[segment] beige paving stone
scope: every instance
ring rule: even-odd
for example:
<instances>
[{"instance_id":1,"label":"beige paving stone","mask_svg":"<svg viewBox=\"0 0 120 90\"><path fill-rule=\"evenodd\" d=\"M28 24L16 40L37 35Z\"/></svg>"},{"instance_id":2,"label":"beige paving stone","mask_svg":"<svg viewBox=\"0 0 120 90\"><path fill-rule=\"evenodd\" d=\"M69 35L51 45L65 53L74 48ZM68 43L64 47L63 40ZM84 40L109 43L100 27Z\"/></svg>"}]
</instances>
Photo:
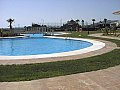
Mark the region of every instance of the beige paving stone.
<instances>
[{"instance_id":1,"label":"beige paving stone","mask_svg":"<svg viewBox=\"0 0 120 90\"><path fill-rule=\"evenodd\" d=\"M105 70L100 70L100 71L96 73L96 72L85 73L85 75L86 75L94 81L101 86L106 88L107 87L112 86L110 85L114 86L120 84L120 77L115 74L111 72L108 72L107 69Z\"/></svg>"},{"instance_id":2,"label":"beige paving stone","mask_svg":"<svg viewBox=\"0 0 120 90\"><path fill-rule=\"evenodd\" d=\"M114 67L113 67L109 69L106 69L106 70L111 72L111 73L115 74L116 77L116 75L120 77L120 67L118 66Z\"/></svg>"},{"instance_id":3,"label":"beige paving stone","mask_svg":"<svg viewBox=\"0 0 120 90\"><path fill-rule=\"evenodd\" d=\"M80 90L80 88L83 90L92 90L83 82L79 83L78 81L80 81L76 78L79 78L75 76L77 75L73 76L75 75L70 76L72 75L65 77L64 76L60 78L52 78L52 81L50 78L47 82L53 81L52 82L47 84L47 86L48 86L50 90L60 90L58 89L63 90ZM57 86L52 86L55 85ZM53 82L54 81L56 82ZM81 84L82 84L82 85L81 86Z\"/></svg>"},{"instance_id":4,"label":"beige paving stone","mask_svg":"<svg viewBox=\"0 0 120 90\"><path fill-rule=\"evenodd\" d=\"M46 85L43 80L38 81L40 80L31 82L30 83L31 90L35 90L33 89L38 90L44 90L48 89Z\"/></svg>"},{"instance_id":5,"label":"beige paving stone","mask_svg":"<svg viewBox=\"0 0 120 90\"><path fill-rule=\"evenodd\" d=\"M8 84L8 82L0 82L0 90L6 90L6 88Z\"/></svg>"},{"instance_id":6,"label":"beige paving stone","mask_svg":"<svg viewBox=\"0 0 120 90\"><path fill-rule=\"evenodd\" d=\"M113 87L110 87L106 88L106 90L120 90L120 88Z\"/></svg>"},{"instance_id":7,"label":"beige paving stone","mask_svg":"<svg viewBox=\"0 0 120 90\"><path fill-rule=\"evenodd\" d=\"M120 89L120 84L118 85L114 86Z\"/></svg>"}]
</instances>

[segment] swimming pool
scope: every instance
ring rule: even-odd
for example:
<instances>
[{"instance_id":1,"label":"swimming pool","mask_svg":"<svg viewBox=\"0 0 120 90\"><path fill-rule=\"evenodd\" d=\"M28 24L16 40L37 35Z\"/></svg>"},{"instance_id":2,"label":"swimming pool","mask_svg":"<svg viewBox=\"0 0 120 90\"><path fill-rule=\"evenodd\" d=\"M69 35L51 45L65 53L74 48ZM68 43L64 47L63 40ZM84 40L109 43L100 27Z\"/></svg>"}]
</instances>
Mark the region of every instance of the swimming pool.
<instances>
[{"instance_id":1,"label":"swimming pool","mask_svg":"<svg viewBox=\"0 0 120 90\"><path fill-rule=\"evenodd\" d=\"M11 60L37 60L35 59L39 60L47 58L50 59L56 57L61 58L59 57L64 57L69 56L67 57L77 55L88 53L90 53L92 51L98 50L103 48L104 46L105 48L105 43L104 43L100 41L89 39L78 38L62 37L47 36L43 36L49 38L50 40L50 38L55 40L59 39L60 40L65 40L66 42L70 42L69 40L77 41L81 41L88 42L91 44L92 44L92 45L85 48L79 49L74 50L65 52L54 53L46 54L37 54L33 55L35 54L29 55L22 55L24 54L20 55L15 55L17 56L9 55L0 55L0 60L7 60L11 62ZM34 39L36 38L36 40L39 40L37 39L42 37L38 37L37 38L35 34L35 38L32 34L32 38L31 37L25 38L21 38L11 37L15 39L7 38L8 39L1 38L0 41L0 46L1 44L0 48L1 48L0 50L4 50L2 49L2 47L6 49L4 49L6 51L8 50L8 46L9 48L10 46L11 52L15 50L14 49L13 46L16 44L13 44L14 40L19 41L16 45L21 45L22 42L20 41L27 39ZM32 45L27 43L26 41L25 44L26 42L28 47L29 47L33 45L32 43ZM21 50L23 50L27 51L23 48L19 50L23 51ZM59 44L58 42L56 46L60 46L59 45ZM10 43L5 43L4 41L6 41ZM55 46L55 44L54 45L53 43L51 44ZM43 50L44 51L46 48L43 49ZM49 48L51 47L46 47ZM35 50L31 51L32 52ZM4 44L2 43L4 42ZM44 43L43 45L45 45ZM54 49L53 47L52 49ZM18 51L17 53L19 53Z\"/></svg>"},{"instance_id":2,"label":"swimming pool","mask_svg":"<svg viewBox=\"0 0 120 90\"><path fill-rule=\"evenodd\" d=\"M93 44L89 42L80 40L66 39L62 39L62 38L60 39L43 37L39 37L39 35L33 35L27 38L14 38L0 39L0 56L16 56L31 55L35 55L50 54L65 52L74 51L74 50L78 50L92 46Z\"/></svg>"}]
</instances>

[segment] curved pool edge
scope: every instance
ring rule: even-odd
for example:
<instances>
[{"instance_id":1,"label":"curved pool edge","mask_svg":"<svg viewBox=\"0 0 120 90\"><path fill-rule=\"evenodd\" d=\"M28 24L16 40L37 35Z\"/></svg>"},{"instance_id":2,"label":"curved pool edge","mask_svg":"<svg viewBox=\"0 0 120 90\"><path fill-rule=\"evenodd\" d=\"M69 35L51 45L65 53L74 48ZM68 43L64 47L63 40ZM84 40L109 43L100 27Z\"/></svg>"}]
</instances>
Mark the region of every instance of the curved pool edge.
<instances>
[{"instance_id":1,"label":"curved pool edge","mask_svg":"<svg viewBox=\"0 0 120 90\"><path fill-rule=\"evenodd\" d=\"M104 47L105 47L105 43L103 43L103 42L90 39L77 38L63 37L57 37L51 36L47 36L46 37L50 38L54 38L58 39L56 38L65 39L80 40L86 41L92 43L93 45L89 47L83 49L77 50L66 52L59 53L47 54L36 55L32 55L18 56L0 56L0 60L13 60L28 59L34 59L47 58L58 57L62 57L76 55L82 54L90 52L101 49Z\"/></svg>"}]
</instances>

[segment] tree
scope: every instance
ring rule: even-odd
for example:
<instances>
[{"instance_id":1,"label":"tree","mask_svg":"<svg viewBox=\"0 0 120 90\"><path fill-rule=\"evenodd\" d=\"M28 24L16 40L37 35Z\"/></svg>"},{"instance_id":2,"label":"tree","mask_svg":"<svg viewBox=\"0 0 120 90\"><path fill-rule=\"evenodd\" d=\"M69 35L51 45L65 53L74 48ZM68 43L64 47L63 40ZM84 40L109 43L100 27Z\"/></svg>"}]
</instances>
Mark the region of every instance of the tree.
<instances>
[{"instance_id":1,"label":"tree","mask_svg":"<svg viewBox=\"0 0 120 90\"><path fill-rule=\"evenodd\" d=\"M80 21L82 22L82 29L84 26L84 20Z\"/></svg>"},{"instance_id":2,"label":"tree","mask_svg":"<svg viewBox=\"0 0 120 90\"><path fill-rule=\"evenodd\" d=\"M12 22L14 22L14 19L10 19L12 18L8 19L7 21L10 25L9 26L11 30L12 28Z\"/></svg>"},{"instance_id":3,"label":"tree","mask_svg":"<svg viewBox=\"0 0 120 90\"><path fill-rule=\"evenodd\" d=\"M105 17L104 21L105 25L104 25L106 28L107 19Z\"/></svg>"},{"instance_id":4,"label":"tree","mask_svg":"<svg viewBox=\"0 0 120 90\"><path fill-rule=\"evenodd\" d=\"M80 20L78 19L77 18L76 23L77 25L76 30L79 31L79 24Z\"/></svg>"},{"instance_id":5,"label":"tree","mask_svg":"<svg viewBox=\"0 0 120 90\"><path fill-rule=\"evenodd\" d=\"M102 29L103 25L101 24L103 24L101 20L99 23L99 28L102 33Z\"/></svg>"},{"instance_id":6,"label":"tree","mask_svg":"<svg viewBox=\"0 0 120 90\"><path fill-rule=\"evenodd\" d=\"M3 31L4 30L0 29L0 37L2 37Z\"/></svg>"},{"instance_id":7,"label":"tree","mask_svg":"<svg viewBox=\"0 0 120 90\"><path fill-rule=\"evenodd\" d=\"M106 35L108 35L108 30L109 30L107 26L106 28L107 20L105 17L104 21L105 25L104 23Z\"/></svg>"},{"instance_id":8,"label":"tree","mask_svg":"<svg viewBox=\"0 0 120 90\"><path fill-rule=\"evenodd\" d=\"M95 23L95 19L92 19L93 23L93 28L95 28L94 21Z\"/></svg>"},{"instance_id":9,"label":"tree","mask_svg":"<svg viewBox=\"0 0 120 90\"><path fill-rule=\"evenodd\" d=\"M76 23L79 23L81 21L78 19L77 18Z\"/></svg>"}]
</instances>

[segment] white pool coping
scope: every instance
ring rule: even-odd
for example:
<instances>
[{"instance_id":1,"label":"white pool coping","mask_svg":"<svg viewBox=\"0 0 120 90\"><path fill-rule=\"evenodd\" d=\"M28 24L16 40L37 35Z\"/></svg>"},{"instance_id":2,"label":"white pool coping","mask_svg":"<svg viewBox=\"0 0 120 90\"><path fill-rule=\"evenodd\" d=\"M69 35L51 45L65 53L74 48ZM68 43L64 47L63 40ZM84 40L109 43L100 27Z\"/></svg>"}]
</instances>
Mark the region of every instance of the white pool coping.
<instances>
[{"instance_id":1,"label":"white pool coping","mask_svg":"<svg viewBox=\"0 0 120 90\"><path fill-rule=\"evenodd\" d=\"M71 51L67 52L58 53L48 54L35 55L31 55L17 56L0 56L0 60L13 60L28 59L33 59L46 58L59 57L70 56L75 55L82 54L97 50L102 49L104 46L105 48L105 43L98 41L90 39L77 38L73 38L67 37L68 38L64 37L59 37L49 36L45 36L49 38L67 39L77 40L81 40L89 42L93 44L92 46L78 50Z\"/></svg>"}]
</instances>

